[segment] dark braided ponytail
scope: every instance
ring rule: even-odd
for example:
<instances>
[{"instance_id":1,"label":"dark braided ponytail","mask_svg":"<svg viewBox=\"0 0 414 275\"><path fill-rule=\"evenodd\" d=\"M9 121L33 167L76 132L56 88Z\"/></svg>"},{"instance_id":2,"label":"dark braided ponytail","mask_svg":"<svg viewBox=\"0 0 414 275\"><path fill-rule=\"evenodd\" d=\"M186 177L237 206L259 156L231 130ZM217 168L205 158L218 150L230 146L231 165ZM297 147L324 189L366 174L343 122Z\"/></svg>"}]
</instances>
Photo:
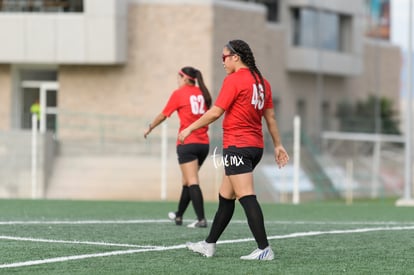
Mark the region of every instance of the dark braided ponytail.
<instances>
[{"instance_id":1,"label":"dark braided ponytail","mask_svg":"<svg viewBox=\"0 0 414 275\"><path fill-rule=\"evenodd\" d=\"M263 89L263 93L265 93L265 87L263 77L256 65L254 56L252 51L250 47L245 41L241 40L230 40L226 46L229 50L230 52L238 55L243 63L248 67L251 73L254 78L257 85L259 84L259 82L257 78L257 76L259 76L260 84L262 85Z\"/></svg>"},{"instance_id":2,"label":"dark braided ponytail","mask_svg":"<svg viewBox=\"0 0 414 275\"><path fill-rule=\"evenodd\" d=\"M192 67L184 67L180 70L183 72L187 75L191 77L192 79L189 78L189 82L194 85L195 85L195 80L197 80L198 85L201 91L205 101L205 103L208 109L211 107L212 102L212 98L208 89L205 84L203 79L202 74L199 70Z\"/></svg>"}]
</instances>

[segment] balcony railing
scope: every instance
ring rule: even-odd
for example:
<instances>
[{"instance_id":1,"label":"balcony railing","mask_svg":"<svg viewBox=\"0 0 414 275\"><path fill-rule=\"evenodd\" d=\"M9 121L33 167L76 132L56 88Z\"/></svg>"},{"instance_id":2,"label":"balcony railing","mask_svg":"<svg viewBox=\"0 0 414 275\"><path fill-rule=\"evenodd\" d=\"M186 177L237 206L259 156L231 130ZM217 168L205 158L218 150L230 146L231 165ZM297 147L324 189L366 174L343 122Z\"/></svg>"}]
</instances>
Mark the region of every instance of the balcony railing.
<instances>
[{"instance_id":1,"label":"balcony railing","mask_svg":"<svg viewBox=\"0 0 414 275\"><path fill-rule=\"evenodd\" d=\"M0 0L0 12L83 12L83 0Z\"/></svg>"}]
</instances>

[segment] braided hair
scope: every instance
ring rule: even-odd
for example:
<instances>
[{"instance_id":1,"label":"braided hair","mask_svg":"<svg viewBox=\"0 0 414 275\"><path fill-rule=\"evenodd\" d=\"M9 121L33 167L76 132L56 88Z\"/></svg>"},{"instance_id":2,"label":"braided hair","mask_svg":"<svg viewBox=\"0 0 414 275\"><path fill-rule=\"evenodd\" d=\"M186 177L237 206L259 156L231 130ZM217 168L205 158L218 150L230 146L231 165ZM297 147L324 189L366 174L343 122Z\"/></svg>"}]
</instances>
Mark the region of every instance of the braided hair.
<instances>
[{"instance_id":1,"label":"braided hair","mask_svg":"<svg viewBox=\"0 0 414 275\"><path fill-rule=\"evenodd\" d=\"M205 84L201 73L199 70L192 67L187 66L182 68L181 71L187 75L191 77L192 78L188 78L189 82L194 85L195 85L195 80L197 80L198 84L199 87L202 92L203 98L204 96L205 103L208 109L211 107L212 102L212 98L208 89Z\"/></svg>"},{"instance_id":2,"label":"braided hair","mask_svg":"<svg viewBox=\"0 0 414 275\"><path fill-rule=\"evenodd\" d=\"M231 53L234 54L238 55L243 63L248 67L251 73L255 80L256 84L259 84L259 81L263 88L263 93L265 93L265 87L263 77L256 65L254 56L252 51L250 47L245 41L241 40L230 40L226 45L226 46ZM260 76L258 81L257 76Z\"/></svg>"}]
</instances>

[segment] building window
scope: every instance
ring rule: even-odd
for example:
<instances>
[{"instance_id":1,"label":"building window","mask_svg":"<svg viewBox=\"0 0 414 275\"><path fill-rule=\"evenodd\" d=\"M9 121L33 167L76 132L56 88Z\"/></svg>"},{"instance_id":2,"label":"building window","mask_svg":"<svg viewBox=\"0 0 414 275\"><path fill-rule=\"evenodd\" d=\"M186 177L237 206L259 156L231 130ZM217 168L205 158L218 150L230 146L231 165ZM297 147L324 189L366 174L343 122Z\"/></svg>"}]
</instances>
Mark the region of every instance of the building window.
<instances>
[{"instance_id":1,"label":"building window","mask_svg":"<svg viewBox=\"0 0 414 275\"><path fill-rule=\"evenodd\" d=\"M83 12L83 0L0 0L0 11L3 12Z\"/></svg>"},{"instance_id":2,"label":"building window","mask_svg":"<svg viewBox=\"0 0 414 275\"><path fill-rule=\"evenodd\" d=\"M279 1L281 0L241 0L239 1L246 2L250 2L262 4L266 6L267 10L267 20L270 22L279 22Z\"/></svg>"},{"instance_id":3,"label":"building window","mask_svg":"<svg viewBox=\"0 0 414 275\"><path fill-rule=\"evenodd\" d=\"M292 8L293 38L293 45L297 46L313 48L319 48L334 51L346 51L346 46L344 43L345 32L350 18L347 16L330 12L323 11L319 11L309 8Z\"/></svg>"}]
</instances>

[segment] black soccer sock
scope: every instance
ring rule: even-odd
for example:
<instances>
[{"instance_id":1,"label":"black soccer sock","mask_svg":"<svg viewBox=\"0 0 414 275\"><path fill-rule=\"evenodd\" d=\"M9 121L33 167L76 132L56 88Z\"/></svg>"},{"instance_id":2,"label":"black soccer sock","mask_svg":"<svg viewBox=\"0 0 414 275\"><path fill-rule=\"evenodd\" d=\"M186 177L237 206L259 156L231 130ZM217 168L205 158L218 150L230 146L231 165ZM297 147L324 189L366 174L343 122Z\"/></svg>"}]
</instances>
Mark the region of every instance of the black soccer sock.
<instances>
[{"instance_id":1,"label":"black soccer sock","mask_svg":"<svg viewBox=\"0 0 414 275\"><path fill-rule=\"evenodd\" d=\"M178 206L178 211L176 212L176 216L178 217L182 217L184 214L189 204L191 199L188 186L183 186Z\"/></svg>"},{"instance_id":2,"label":"black soccer sock","mask_svg":"<svg viewBox=\"0 0 414 275\"><path fill-rule=\"evenodd\" d=\"M248 222L249 227L258 245L258 249L264 249L269 245L264 225L264 219L262 211L260 206L257 200L256 195L250 195L240 198L239 200L241 204L244 209Z\"/></svg>"},{"instance_id":3,"label":"black soccer sock","mask_svg":"<svg viewBox=\"0 0 414 275\"><path fill-rule=\"evenodd\" d=\"M195 212L199 221L203 219L205 219L204 206L203 197L202 192L198 184L194 184L196 185L190 185L189 188L189 192L190 196L193 206Z\"/></svg>"},{"instance_id":4,"label":"black soccer sock","mask_svg":"<svg viewBox=\"0 0 414 275\"><path fill-rule=\"evenodd\" d=\"M218 209L215 215L211 229L209 234L205 241L208 243L216 243L219 238L229 223L233 215L235 207L235 200L233 199L227 199L223 197L219 194L219 204Z\"/></svg>"}]
</instances>

